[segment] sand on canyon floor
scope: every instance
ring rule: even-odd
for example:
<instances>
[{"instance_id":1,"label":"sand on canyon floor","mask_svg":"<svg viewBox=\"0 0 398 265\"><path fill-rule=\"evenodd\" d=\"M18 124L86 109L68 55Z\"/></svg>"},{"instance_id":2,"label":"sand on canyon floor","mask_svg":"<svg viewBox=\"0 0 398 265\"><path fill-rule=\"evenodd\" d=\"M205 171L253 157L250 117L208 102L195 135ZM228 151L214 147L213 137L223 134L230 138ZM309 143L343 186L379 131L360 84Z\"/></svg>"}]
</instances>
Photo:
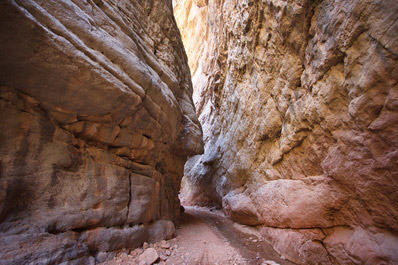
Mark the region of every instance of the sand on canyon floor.
<instances>
[{"instance_id":1,"label":"sand on canyon floor","mask_svg":"<svg viewBox=\"0 0 398 265\"><path fill-rule=\"evenodd\" d=\"M185 264L189 265L194 264L251 264L256 265L293 264L282 257L257 233L255 229L237 224L225 217L222 212L218 210L198 207L185 207L185 211L182 216L182 221L181 225L176 232L176 237L170 240L152 244L146 244L141 248L132 251L128 253L124 252L120 253L113 259L102 264L106 265L127 264Z\"/></svg>"}]
</instances>

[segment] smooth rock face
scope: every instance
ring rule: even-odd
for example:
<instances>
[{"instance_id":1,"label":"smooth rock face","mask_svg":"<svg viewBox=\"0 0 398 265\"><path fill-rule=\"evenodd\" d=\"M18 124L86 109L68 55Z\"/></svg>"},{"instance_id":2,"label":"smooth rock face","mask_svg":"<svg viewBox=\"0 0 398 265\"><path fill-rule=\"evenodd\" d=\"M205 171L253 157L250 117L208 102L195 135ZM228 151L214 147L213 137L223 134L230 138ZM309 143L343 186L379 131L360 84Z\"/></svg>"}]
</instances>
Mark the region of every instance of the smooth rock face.
<instances>
[{"instance_id":1,"label":"smooth rock face","mask_svg":"<svg viewBox=\"0 0 398 265\"><path fill-rule=\"evenodd\" d=\"M378 1L355 1L265 0L261 1L215 0L204 1L180 0L174 7L176 19L182 32L183 40L187 50L194 83L194 101L204 130L205 154L191 158L186 165L182 199L187 204L217 204L233 219L243 224L264 226L262 232L274 245L277 251L292 261L301 264L398 264L398 69L398 6L396 0Z\"/></svg>"},{"instance_id":2,"label":"smooth rock face","mask_svg":"<svg viewBox=\"0 0 398 265\"><path fill-rule=\"evenodd\" d=\"M186 56L173 15L171 1L86 1L4 0L0 5L0 264L55 264L66 262L89 264L98 251L103 258L110 251L139 246L146 241L160 240L172 236L180 212L178 194L185 161L188 156L202 152L203 146L201 128L191 99L192 87Z\"/></svg>"}]
</instances>

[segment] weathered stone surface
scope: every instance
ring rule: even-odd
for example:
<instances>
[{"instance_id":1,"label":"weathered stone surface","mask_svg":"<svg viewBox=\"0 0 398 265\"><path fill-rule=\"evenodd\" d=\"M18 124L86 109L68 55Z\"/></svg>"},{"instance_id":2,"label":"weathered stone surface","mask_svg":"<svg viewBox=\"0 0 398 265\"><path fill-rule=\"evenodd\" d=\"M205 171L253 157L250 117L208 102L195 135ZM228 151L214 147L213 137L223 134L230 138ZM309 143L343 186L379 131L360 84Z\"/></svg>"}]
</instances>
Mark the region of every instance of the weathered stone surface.
<instances>
[{"instance_id":1,"label":"weathered stone surface","mask_svg":"<svg viewBox=\"0 0 398 265\"><path fill-rule=\"evenodd\" d=\"M209 1L205 4L190 0L179 0L174 8L177 22L181 28L184 43L187 48L194 86L194 100L204 132L205 154L190 159L186 165L182 199L187 204L218 204L234 220L245 224L269 226L276 230L268 237L282 255L299 264L376 264L382 262L396 263L398 220L398 102L398 6L396 0L378 1L339 1L279 0L247 1L229 0ZM317 234L308 233L307 229L317 229ZM338 232L339 226L352 232Z\"/></svg>"},{"instance_id":2,"label":"weathered stone surface","mask_svg":"<svg viewBox=\"0 0 398 265\"><path fill-rule=\"evenodd\" d=\"M179 201L177 197L186 156L202 152L201 130L191 98L192 88L187 60L173 16L171 1L81 1L7 0L0 2L0 238L4 241L0 246L0 261L8 264L47 263L54 264L87 260L98 251L104 252L141 245L146 240L170 235L171 225L179 219ZM147 224L159 221L168 224L156 229Z\"/></svg>"},{"instance_id":3,"label":"weathered stone surface","mask_svg":"<svg viewBox=\"0 0 398 265\"><path fill-rule=\"evenodd\" d=\"M115 252L98 252L95 258L97 263L102 263L112 259L115 258L116 254Z\"/></svg>"},{"instance_id":4,"label":"weathered stone surface","mask_svg":"<svg viewBox=\"0 0 398 265\"><path fill-rule=\"evenodd\" d=\"M378 229L367 230L361 227L357 227L353 229L348 227L337 227L325 230L326 237L323 242L327 250L335 259L334 263L343 264L357 263L368 264L383 264L384 262L388 262L392 264L398 263L398 256L397 251L398 241L397 237L385 231Z\"/></svg>"},{"instance_id":5,"label":"weathered stone surface","mask_svg":"<svg viewBox=\"0 0 398 265\"><path fill-rule=\"evenodd\" d=\"M148 242L151 243L157 242L162 240L163 239L167 240L172 238L173 237L175 232L175 228L174 224L170 221L164 220L159 220L154 223L148 226Z\"/></svg>"},{"instance_id":6,"label":"weathered stone surface","mask_svg":"<svg viewBox=\"0 0 398 265\"><path fill-rule=\"evenodd\" d=\"M148 248L140 255L138 261L139 259L139 264L146 265L150 265L156 262L159 258L159 256L157 252L154 248Z\"/></svg>"},{"instance_id":7,"label":"weathered stone surface","mask_svg":"<svg viewBox=\"0 0 398 265\"><path fill-rule=\"evenodd\" d=\"M64 262L82 262L79 264L94 264L93 260L89 256L89 250L86 245L77 242L77 234L72 232L69 232L57 235L52 235L45 233L28 234L28 233L13 235L2 235L0 239L1 247L1 257L0 264L27 264L28 261L32 264L60 264ZM81 261L86 261L85 263Z\"/></svg>"},{"instance_id":8,"label":"weathered stone surface","mask_svg":"<svg viewBox=\"0 0 398 265\"><path fill-rule=\"evenodd\" d=\"M117 250L124 248L136 248L142 245L146 240L147 242L148 235L146 227L142 226L136 226L134 227L127 227L122 229L114 228L100 228L92 229L86 232L82 233L80 240L86 243L91 251L94 253L101 252L109 252Z\"/></svg>"},{"instance_id":9,"label":"weathered stone surface","mask_svg":"<svg viewBox=\"0 0 398 265\"><path fill-rule=\"evenodd\" d=\"M337 263L331 263L328 252L322 244L322 240L326 237L320 229L309 229L303 230L285 229L281 229L266 227L264 227L259 230L265 238L271 243L276 251L283 254L286 259L291 260L298 264L339 264Z\"/></svg>"}]
</instances>

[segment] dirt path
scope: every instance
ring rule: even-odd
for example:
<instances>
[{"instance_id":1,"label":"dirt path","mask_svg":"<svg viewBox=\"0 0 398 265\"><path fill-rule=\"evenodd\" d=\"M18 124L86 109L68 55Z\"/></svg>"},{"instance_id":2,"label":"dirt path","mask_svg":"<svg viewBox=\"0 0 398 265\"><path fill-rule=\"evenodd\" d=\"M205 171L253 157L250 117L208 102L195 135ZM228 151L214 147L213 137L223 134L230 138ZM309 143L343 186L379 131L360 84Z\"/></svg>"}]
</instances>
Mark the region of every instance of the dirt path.
<instances>
[{"instance_id":1,"label":"dirt path","mask_svg":"<svg viewBox=\"0 0 398 265\"><path fill-rule=\"evenodd\" d=\"M274 250L272 246L263 240L260 235L254 232L254 230L248 229L243 226L238 225L227 218L221 213L216 211L212 212L204 208L192 207L187 207L186 212L183 218L183 224L180 230L182 234L184 230L189 228L185 227L188 220L196 220L201 226L206 225L206 230L210 228L212 234L218 237L222 241L221 248L223 252L232 247L234 253L238 258L230 260L217 258L217 252L210 256L214 251L212 250L213 246L209 245L200 251L209 251L209 262L205 264L218 264L213 261L219 262L219 264L260 264L268 260L270 265L273 261L278 264L285 265L294 264L285 260L281 259L280 255ZM232 263L228 261L233 261Z\"/></svg>"},{"instance_id":2,"label":"dirt path","mask_svg":"<svg viewBox=\"0 0 398 265\"><path fill-rule=\"evenodd\" d=\"M186 210L182 217L182 222L181 226L177 231L174 239L157 244L149 245L144 248L154 248L160 257L157 264L185 264L189 265L196 264L210 265L225 264L241 264L247 265L268 264L272 265L276 264L287 265L293 264L281 258L269 243L264 242L261 238L255 231L236 224L225 217L219 212L197 207L186 207ZM132 252L128 255L124 253L119 254L114 260L105 263L108 265L121 264L140 264L140 256L145 249L139 249Z\"/></svg>"}]
</instances>

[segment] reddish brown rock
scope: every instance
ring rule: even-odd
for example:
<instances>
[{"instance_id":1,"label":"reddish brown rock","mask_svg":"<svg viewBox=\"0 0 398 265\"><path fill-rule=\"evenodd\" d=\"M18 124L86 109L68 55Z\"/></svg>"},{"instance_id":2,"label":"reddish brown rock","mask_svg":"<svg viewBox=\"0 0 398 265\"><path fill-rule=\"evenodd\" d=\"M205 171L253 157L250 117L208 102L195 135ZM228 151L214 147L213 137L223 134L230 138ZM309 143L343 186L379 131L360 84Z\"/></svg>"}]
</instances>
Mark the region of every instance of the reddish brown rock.
<instances>
[{"instance_id":1,"label":"reddish brown rock","mask_svg":"<svg viewBox=\"0 0 398 265\"><path fill-rule=\"evenodd\" d=\"M396 263L397 250L398 198L398 121L397 95L398 65L398 6L395 0L379 1L319 1L297 0L241 1L231 0L209 1L204 5L191 0L179 0L174 9L188 54L194 85L194 101L204 130L205 154L191 158L186 165L182 200L187 204L218 204L234 220L245 224L269 226L277 230L267 235L277 250L287 258L299 264L337 264ZM319 229L316 235L307 233L307 229Z\"/></svg>"},{"instance_id":2,"label":"reddish brown rock","mask_svg":"<svg viewBox=\"0 0 398 265\"><path fill-rule=\"evenodd\" d=\"M191 100L192 88L186 57L172 12L172 1L49 1L6 0L0 3L0 233L3 242L0 248L0 264L53 263L87 259L99 252L105 252L142 245L143 241L169 238L179 217L179 201L177 197L186 157L202 151L201 129ZM23 247L34 243L32 238L41 242L39 247ZM67 243L53 243L60 238ZM74 231L72 239L69 231Z\"/></svg>"}]
</instances>

